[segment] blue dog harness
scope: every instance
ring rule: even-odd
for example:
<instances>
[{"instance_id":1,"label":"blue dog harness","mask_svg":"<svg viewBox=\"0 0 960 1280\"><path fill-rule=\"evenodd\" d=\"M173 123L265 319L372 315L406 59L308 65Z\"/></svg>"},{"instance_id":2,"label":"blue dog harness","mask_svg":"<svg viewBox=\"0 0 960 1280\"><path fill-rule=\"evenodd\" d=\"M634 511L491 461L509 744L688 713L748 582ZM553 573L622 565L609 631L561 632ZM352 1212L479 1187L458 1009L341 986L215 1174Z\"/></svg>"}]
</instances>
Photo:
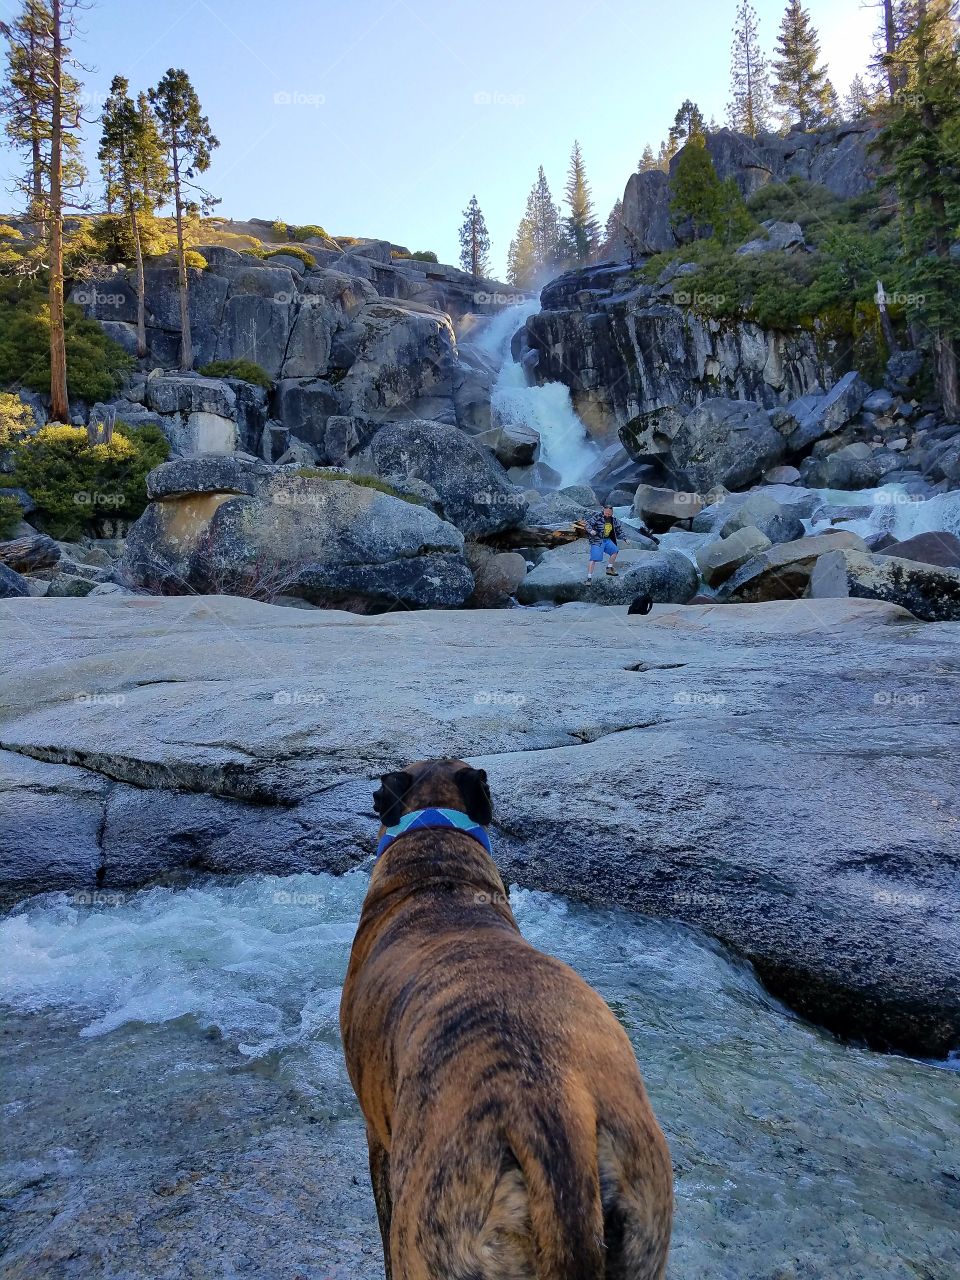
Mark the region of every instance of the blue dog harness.
<instances>
[{"instance_id":1,"label":"blue dog harness","mask_svg":"<svg viewBox=\"0 0 960 1280\"><path fill-rule=\"evenodd\" d=\"M414 830L445 828L457 830L471 837L481 844L488 854L492 854L491 842L485 828L481 825L474 823L467 814L457 810L436 808L427 808L406 813L395 826L386 828L378 843L376 854L380 856L395 840Z\"/></svg>"}]
</instances>

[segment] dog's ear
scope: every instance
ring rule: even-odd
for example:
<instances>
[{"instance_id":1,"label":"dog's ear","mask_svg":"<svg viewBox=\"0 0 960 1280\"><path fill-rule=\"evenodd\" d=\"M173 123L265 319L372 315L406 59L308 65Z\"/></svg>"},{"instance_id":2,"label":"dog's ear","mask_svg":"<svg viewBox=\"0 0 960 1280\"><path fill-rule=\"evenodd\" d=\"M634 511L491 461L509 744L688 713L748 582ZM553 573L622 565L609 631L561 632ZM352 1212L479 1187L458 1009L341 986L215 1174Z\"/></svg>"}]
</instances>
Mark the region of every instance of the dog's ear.
<instances>
[{"instance_id":1,"label":"dog's ear","mask_svg":"<svg viewBox=\"0 0 960 1280\"><path fill-rule=\"evenodd\" d=\"M474 823L484 826L490 825L493 814L491 797L486 771L465 766L455 774L454 778L463 799L464 810Z\"/></svg>"},{"instance_id":2,"label":"dog's ear","mask_svg":"<svg viewBox=\"0 0 960 1280\"><path fill-rule=\"evenodd\" d=\"M375 811L385 827L395 826L402 816L406 796L413 784L413 776L407 771L398 771L382 775L380 788L374 793L373 802Z\"/></svg>"}]
</instances>

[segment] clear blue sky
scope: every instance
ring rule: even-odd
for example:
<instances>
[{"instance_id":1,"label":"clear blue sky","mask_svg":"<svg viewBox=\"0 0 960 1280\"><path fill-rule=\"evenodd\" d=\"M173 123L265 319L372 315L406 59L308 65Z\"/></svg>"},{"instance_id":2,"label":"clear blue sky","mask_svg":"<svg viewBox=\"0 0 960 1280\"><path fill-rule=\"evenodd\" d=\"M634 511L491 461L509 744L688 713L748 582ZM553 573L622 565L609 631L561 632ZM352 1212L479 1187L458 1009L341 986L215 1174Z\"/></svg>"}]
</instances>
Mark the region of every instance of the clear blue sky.
<instances>
[{"instance_id":1,"label":"clear blue sky","mask_svg":"<svg viewBox=\"0 0 960 1280\"><path fill-rule=\"evenodd\" d=\"M571 143L579 137L601 222L622 190L646 141L656 146L686 95L723 124L728 93L730 35L737 0L318 0L94 0L77 53L94 71L85 78L91 116L97 115L112 74L124 73L135 91L150 86L172 65L188 70L221 144L206 179L224 216L322 223L331 233L384 237L456 262L462 210L475 191L491 232L493 265L500 274L538 164L544 165L556 199L562 193ZM855 0L807 0L838 92L866 65L875 15ZM765 46L772 48L785 0L754 0ZM90 125L88 149L94 174L97 126ZM8 180L13 166L8 153L0 163L0 178ZM20 8L14 0L0 0L4 19Z\"/></svg>"}]
</instances>

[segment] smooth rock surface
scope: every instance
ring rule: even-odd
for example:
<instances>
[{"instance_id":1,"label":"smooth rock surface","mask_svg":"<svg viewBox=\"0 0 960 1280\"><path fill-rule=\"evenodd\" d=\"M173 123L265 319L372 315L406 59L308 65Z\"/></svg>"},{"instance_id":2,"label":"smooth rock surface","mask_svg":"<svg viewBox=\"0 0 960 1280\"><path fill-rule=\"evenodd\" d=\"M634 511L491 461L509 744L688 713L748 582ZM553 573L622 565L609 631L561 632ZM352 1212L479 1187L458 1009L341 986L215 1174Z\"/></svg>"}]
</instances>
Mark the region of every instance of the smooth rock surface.
<instances>
[{"instance_id":1,"label":"smooth rock surface","mask_svg":"<svg viewBox=\"0 0 960 1280\"><path fill-rule=\"evenodd\" d=\"M647 618L581 605L550 611L404 613L377 617L278 608L228 597L174 598L5 601L0 742L6 796L1 841L6 895L68 886L123 888L165 873L342 870L370 854L376 825L368 807L373 778L424 755L460 754L489 769L496 806L494 849L509 880L687 921L719 937L753 960L768 984L801 1011L843 1033L941 1056L960 1041L958 785L957 624L921 625L896 606L863 600L796 601L757 606L656 607Z\"/></svg>"}]
</instances>

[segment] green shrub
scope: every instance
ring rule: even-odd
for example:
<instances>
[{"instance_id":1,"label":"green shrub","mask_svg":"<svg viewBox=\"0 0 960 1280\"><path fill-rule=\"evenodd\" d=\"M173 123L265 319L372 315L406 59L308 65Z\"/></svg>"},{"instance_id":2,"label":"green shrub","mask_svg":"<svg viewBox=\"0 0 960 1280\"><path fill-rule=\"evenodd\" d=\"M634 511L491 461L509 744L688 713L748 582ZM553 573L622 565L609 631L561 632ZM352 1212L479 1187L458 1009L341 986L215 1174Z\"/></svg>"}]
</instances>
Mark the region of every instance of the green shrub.
<instances>
[{"instance_id":1,"label":"green shrub","mask_svg":"<svg viewBox=\"0 0 960 1280\"><path fill-rule=\"evenodd\" d=\"M299 259L308 270L316 267L316 259L311 253L300 245L290 244L290 245L264 250L260 256L267 259L281 254Z\"/></svg>"},{"instance_id":2,"label":"green shrub","mask_svg":"<svg viewBox=\"0 0 960 1280\"><path fill-rule=\"evenodd\" d=\"M186 249L184 255L184 259L186 267L198 270L206 270L209 265L207 259L198 251L194 249Z\"/></svg>"},{"instance_id":3,"label":"green shrub","mask_svg":"<svg viewBox=\"0 0 960 1280\"><path fill-rule=\"evenodd\" d=\"M0 495L0 541L6 540L12 537L23 516L23 511L18 501L12 497Z\"/></svg>"},{"instance_id":4,"label":"green shrub","mask_svg":"<svg viewBox=\"0 0 960 1280\"><path fill-rule=\"evenodd\" d=\"M36 426L33 411L14 393L0 392L0 449L4 449L16 443Z\"/></svg>"},{"instance_id":5,"label":"green shrub","mask_svg":"<svg viewBox=\"0 0 960 1280\"><path fill-rule=\"evenodd\" d=\"M76 538L102 518L135 520L147 505L146 474L168 458L169 446L159 427L149 425L134 429L117 423L111 443L91 445L85 428L51 423L14 449L14 484L26 490L37 505L34 521L56 538Z\"/></svg>"},{"instance_id":6,"label":"green shrub","mask_svg":"<svg viewBox=\"0 0 960 1280\"><path fill-rule=\"evenodd\" d=\"M50 388L49 313L45 282L35 281L19 283L11 280L0 280L0 385L22 385L46 393ZM86 319L80 308L67 304L65 311L68 389L70 395L91 402L110 399L118 389L126 372L133 367L134 361L120 346L106 335L98 322Z\"/></svg>"},{"instance_id":7,"label":"green shrub","mask_svg":"<svg viewBox=\"0 0 960 1280\"><path fill-rule=\"evenodd\" d=\"M421 261L436 264L438 263L438 258L435 252L431 251L415 251L410 256L412 260Z\"/></svg>"},{"instance_id":8,"label":"green shrub","mask_svg":"<svg viewBox=\"0 0 960 1280\"><path fill-rule=\"evenodd\" d=\"M272 380L263 368L255 362L241 359L213 361L199 370L202 375L215 378L235 378L268 389L272 386Z\"/></svg>"},{"instance_id":9,"label":"green shrub","mask_svg":"<svg viewBox=\"0 0 960 1280\"><path fill-rule=\"evenodd\" d=\"M299 226L287 228L293 240L300 241L307 240L314 237L328 239L330 238L324 228L316 224L306 224Z\"/></svg>"}]
</instances>

